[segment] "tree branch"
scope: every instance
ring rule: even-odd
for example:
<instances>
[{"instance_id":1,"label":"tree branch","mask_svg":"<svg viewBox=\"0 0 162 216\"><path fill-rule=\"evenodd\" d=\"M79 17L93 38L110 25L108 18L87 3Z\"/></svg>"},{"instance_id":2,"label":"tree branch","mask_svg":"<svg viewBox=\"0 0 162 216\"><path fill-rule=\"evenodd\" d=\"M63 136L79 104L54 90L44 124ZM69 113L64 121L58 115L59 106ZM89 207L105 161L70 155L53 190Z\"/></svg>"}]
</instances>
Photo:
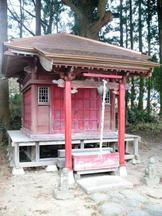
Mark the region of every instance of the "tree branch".
<instances>
[{"instance_id":1,"label":"tree branch","mask_svg":"<svg viewBox=\"0 0 162 216\"><path fill-rule=\"evenodd\" d=\"M105 26L107 23L113 20L113 16L111 11L106 11L103 18L102 17L101 23L101 27Z\"/></svg>"},{"instance_id":2,"label":"tree branch","mask_svg":"<svg viewBox=\"0 0 162 216\"><path fill-rule=\"evenodd\" d=\"M63 3L71 8L71 10L75 12L80 18L83 16L81 12L78 8L79 7L76 7L74 3L70 0L62 0Z\"/></svg>"},{"instance_id":3,"label":"tree branch","mask_svg":"<svg viewBox=\"0 0 162 216\"><path fill-rule=\"evenodd\" d=\"M98 5L98 12L97 12L99 19L102 19L105 15L106 8L107 0L99 0Z\"/></svg>"},{"instance_id":4,"label":"tree branch","mask_svg":"<svg viewBox=\"0 0 162 216\"><path fill-rule=\"evenodd\" d=\"M29 11L27 10L23 7L22 6L22 10L32 17L35 18L36 16Z\"/></svg>"},{"instance_id":5,"label":"tree branch","mask_svg":"<svg viewBox=\"0 0 162 216\"><path fill-rule=\"evenodd\" d=\"M16 13L16 12L11 11L8 7L8 10L13 18L14 19L20 24L21 23L24 28L32 35L35 36L35 34L21 22L17 14Z\"/></svg>"},{"instance_id":6,"label":"tree branch","mask_svg":"<svg viewBox=\"0 0 162 216\"><path fill-rule=\"evenodd\" d=\"M32 0L32 1L34 5L35 8L36 4L35 0Z\"/></svg>"},{"instance_id":7,"label":"tree branch","mask_svg":"<svg viewBox=\"0 0 162 216\"><path fill-rule=\"evenodd\" d=\"M27 10L23 8L25 7L22 7L22 10L32 17L35 18L36 18L36 16ZM41 21L42 25L46 25L47 26L46 22L45 21L41 19Z\"/></svg>"},{"instance_id":8,"label":"tree branch","mask_svg":"<svg viewBox=\"0 0 162 216\"><path fill-rule=\"evenodd\" d=\"M111 11L106 11L103 18L98 20L98 21L95 22L91 24L90 29L91 27L92 32L97 30L95 29L98 29L99 30L109 22L112 21L113 17Z\"/></svg>"}]
</instances>

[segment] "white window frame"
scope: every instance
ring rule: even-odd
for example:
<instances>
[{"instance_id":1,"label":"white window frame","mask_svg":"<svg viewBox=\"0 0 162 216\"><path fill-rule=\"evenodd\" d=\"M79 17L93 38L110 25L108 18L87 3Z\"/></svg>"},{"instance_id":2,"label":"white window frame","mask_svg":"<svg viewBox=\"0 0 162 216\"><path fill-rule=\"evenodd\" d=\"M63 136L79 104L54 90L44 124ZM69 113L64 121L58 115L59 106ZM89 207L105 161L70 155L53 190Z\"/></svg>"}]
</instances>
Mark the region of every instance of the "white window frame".
<instances>
[{"instance_id":1,"label":"white window frame","mask_svg":"<svg viewBox=\"0 0 162 216\"><path fill-rule=\"evenodd\" d=\"M38 104L41 105L49 105L50 101L50 88L47 86L38 86L38 95L37 93L38 99L37 97L38 101ZM45 101L40 101L40 89L44 89L42 88L47 88L47 92L48 90L47 94L48 98L47 99L49 100Z\"/></svg>"},{"instance_id":2,"label":"white window frame","mask_svg":"<svg viewBox=\"0 0 162 216\"><path fill-rule=\"evenodd\" d=\"M110 90L108 90L108 92L106 94L105 101L105 105L111 105L110 98Z\"/></svg>"}]
</instances>

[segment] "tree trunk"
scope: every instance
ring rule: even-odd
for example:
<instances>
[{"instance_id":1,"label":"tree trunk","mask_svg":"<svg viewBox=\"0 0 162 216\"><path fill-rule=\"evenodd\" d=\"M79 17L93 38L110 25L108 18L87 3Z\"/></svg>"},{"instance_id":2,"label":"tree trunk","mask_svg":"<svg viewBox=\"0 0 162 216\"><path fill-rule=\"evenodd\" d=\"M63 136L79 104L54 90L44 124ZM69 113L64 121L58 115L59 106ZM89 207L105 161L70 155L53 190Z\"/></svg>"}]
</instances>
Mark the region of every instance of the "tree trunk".
<instances>
[{"instance_id":1,"label":"tree trunk","mask_svg":"<svg viewBox=\"0 0 162 216\"><path fill-rule=\"evenodd\" d=\"M111 11L108 11L107 8L107 0L100 0L96 1L84 0L81 1L77 0L76 1L70 0L62 0L63 3L70 7L72 11L74 11L76 19L75 20L75 25L74 29L77 29L77 33L76 31L75 34L79 34L80 36L87 37L89 38L98 40L99 38L99 33L102 27L112 20L112 15ZM94 16L94 10L96 14Z\"/></svg>"},{"instance_id":2,"label":"tree trunk","mask_svg":"<svg viewBox=\"0 0 162 216\"><path fill-rule=\"evenodd\" d=\"M129 34L128 29L128 16L126 11L126 22L125 20L126 24L125 22L126 28L125 26L126 30L126 34L125 32L126 36L125 44L126 48L128 48L128 37L129 39L128 34Z\"/></svg>"},{"instance_id":3,"label":"tree trunk","mask_svg":"<svg viewBox=\"0 0 162 216\"><path fill-rule=\"evenodd\" d=\"M0 0L0 34L1 32L0 41L0 124L1 122L3 127L7 127L9 124L9 111L8 94L8 81L6 80L2 80L3 75L4 76L2 72L2 66L3 48L3 42L7 40L7 0Z\"/></svg>"},{"instance_id":4,"label":"tree trunk","mask_svg":"<svg viewBox=\"0 0 162 216\"><path fill-rule=\"evenodd\" d=\"M123 46L123 0L120 0L120 46L124 47Z\"/></svg>"},{"instance_id":5,"label":"tree trunk","mask_svg":"<svg viewBox=\"0 0 162 216\"><path fill-rule=\"evenodd\" d=\"M133 49L133 41L134 43L133 38L133 27L132 14L132 0L129 0L129 4L130 16L130 39L131 45L131 49Z\"/></svg>"},{"instance_id":6,"label":"tree trunk","mask_svg":"<svg viewBox=\"0 0 162 216\"><path fill-rule=\"evenodd\" d=\"M23 11L22 7L23 9L22 0L19 0L20 10L20 17L19 30L20 38L24 37L23 36L23 19L24 21L23 15Z\"/></svg>"},{"instance_id":7,"label":"tree trunk","mask_svg":"<svg viewBox=\"0 0 162 216\"><path fill-rule=\"evenodd\" d=\"M142 45L143 47L142 40L142 10L141 6L142 8L142 4L141 0L137 1L139 2L139 29L138 27L139 31L139 51L142 52ZM139 96L138 109L139 111L143 111L143 103L144 87L144 80L141 76L140 78L139 87Z\"/></svg>"},{"instance_id":8,"label":"tree trunk","mask_svg":"<svg viewBox=\"0 0 162 216\"><path fill-rule=\"evenodd\" d=\"M133 30L132 14L132 0L129 0L129 10L130 24L130 41L131 49L133 49L133 42L134 44L133 37L133 32L134 28ZM134 109L135 105L134 106L135 96L135 90L134 77L132 77L131 80L131 109Z\"/></svg>"},{"instance_id":9,"label":"tree trunk","mask_svg":"<svg viewBox=\"0 0 162 216\"><path fill-rule=\"evenodd\" d=\"M41 35L41 0L36 0L35 10L36 16L36 35Z\"/></svg>"},{"instance_id":10,"label":"tree trunk","mask_svg":"<svg viewBox=\"0 0 162 216\"><path fill-rule=\"evenodd\" d=\"M150 32L151 28L150 30L151 18L151 7L150 3L151 4L150 0L147 0L147 12L148 10L147 19L147 25L148 33L147 37L148 47L148 54L150 57L151 53L151 30ZM151 95L151 79L149 76L147 84L147 113L150 114L151 110L151 105L150 101L151 97L150 99Z\"/></svg>"},{"instance_id":11,"label":"tree trunk","mask_svg":"<svg viewBox=\"0 0 162 216\"><path fill-rule=\"evenodd\" d=\"M160 51L159 56L160 54L160 63L162 63L162 0L158 0L157 2L158 10L158 15L159 31L159 39ZM160 114L159 112L161 118L162 116L162 74L160 77ZM162 65L160 69L161 71L161 75L162 73Z\"/></svg>"}]
</instances>

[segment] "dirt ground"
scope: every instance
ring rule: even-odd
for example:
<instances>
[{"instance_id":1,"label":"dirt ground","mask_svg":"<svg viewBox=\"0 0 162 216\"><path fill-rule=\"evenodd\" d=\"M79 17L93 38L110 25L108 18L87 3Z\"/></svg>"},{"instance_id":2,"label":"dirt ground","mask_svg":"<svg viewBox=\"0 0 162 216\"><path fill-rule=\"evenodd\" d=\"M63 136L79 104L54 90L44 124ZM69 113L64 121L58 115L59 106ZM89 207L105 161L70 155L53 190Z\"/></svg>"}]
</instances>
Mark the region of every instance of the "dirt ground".
<instances>
[{"instance_id":1,"label":"dirt ground","mask_svg":"<svg viewBox=\"0 0 162 216\"><path fill-rule=\"evenodd\" d=\"M77 187L73 190L74 198L67 200L58 200L54 199L53 194L54 190L57 186L58 182L58 173L48 173L43 169L27 170L24 176L12 176L10 168L8 166L6 158L4 149L1 147L0 152L0 216L43 216L99 216L100 214L97 207L96 203L93 201L83 192ZM134 166L131 162L127 163L128 179L133 182L133 183L136 188L141 187L141 178L143 177L145 168L147 164L149 157L154 156L157 162L157 167L158 173L162 178L162 134L158 135L154 135L150 133L146 134L145 135L141 133L142 137L142 141L140 144L140 155L141 163ZM162 190L162 185L159 183L159 189ZM149 188L145 187L145 191L148 189L149 192Z\"/></svg>"},{"instance_id":2,"label":"dirt ground","mask_svg":"<svg viewBox=\"0 0 162 216\"><path fill-rule=\"evenodd\" d=\"M131 162L127 163L128 179L129 179L137 186L141 184L141 179L143 176L148 163L148 159L151 157L154 157L156 162L157 172L157 173L160 177L162 180L162 130L160 133L156 134L150 131L148 132L143 132L141 131L136 133L137 135L141 136L141 141L139 145L140 163L135 165L134 166Z\"/></svg>"}]
</instances>

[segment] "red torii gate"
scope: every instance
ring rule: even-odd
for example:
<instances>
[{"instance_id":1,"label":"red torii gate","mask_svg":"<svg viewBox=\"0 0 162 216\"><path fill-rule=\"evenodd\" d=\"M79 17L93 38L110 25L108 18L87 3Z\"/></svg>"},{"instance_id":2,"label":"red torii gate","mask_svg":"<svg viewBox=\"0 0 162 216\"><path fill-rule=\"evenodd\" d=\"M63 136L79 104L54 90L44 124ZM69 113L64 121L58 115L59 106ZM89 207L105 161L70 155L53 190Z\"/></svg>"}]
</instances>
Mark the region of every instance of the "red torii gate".
<instances>
[{"instance_id":1,"label":"red torii gate","mask_svg":"<svg viewBox=\"0 0 162 216\"><path fill-rule=\"evenodd\" d=\"M125 77L124 77L120 75L111 75L87 73L83 73L83 76L91 77L104 78L106 79L111 78L120 79L118 97L118 142L119 160L121 175L126 175L125 160L125 88ZM65 105L64 109L65 115L65 168L71 169L72 171L72 119L71 100L71 81L66 79L65 84L65 88L64 99Z\"/></svg>"}]
</instances>

